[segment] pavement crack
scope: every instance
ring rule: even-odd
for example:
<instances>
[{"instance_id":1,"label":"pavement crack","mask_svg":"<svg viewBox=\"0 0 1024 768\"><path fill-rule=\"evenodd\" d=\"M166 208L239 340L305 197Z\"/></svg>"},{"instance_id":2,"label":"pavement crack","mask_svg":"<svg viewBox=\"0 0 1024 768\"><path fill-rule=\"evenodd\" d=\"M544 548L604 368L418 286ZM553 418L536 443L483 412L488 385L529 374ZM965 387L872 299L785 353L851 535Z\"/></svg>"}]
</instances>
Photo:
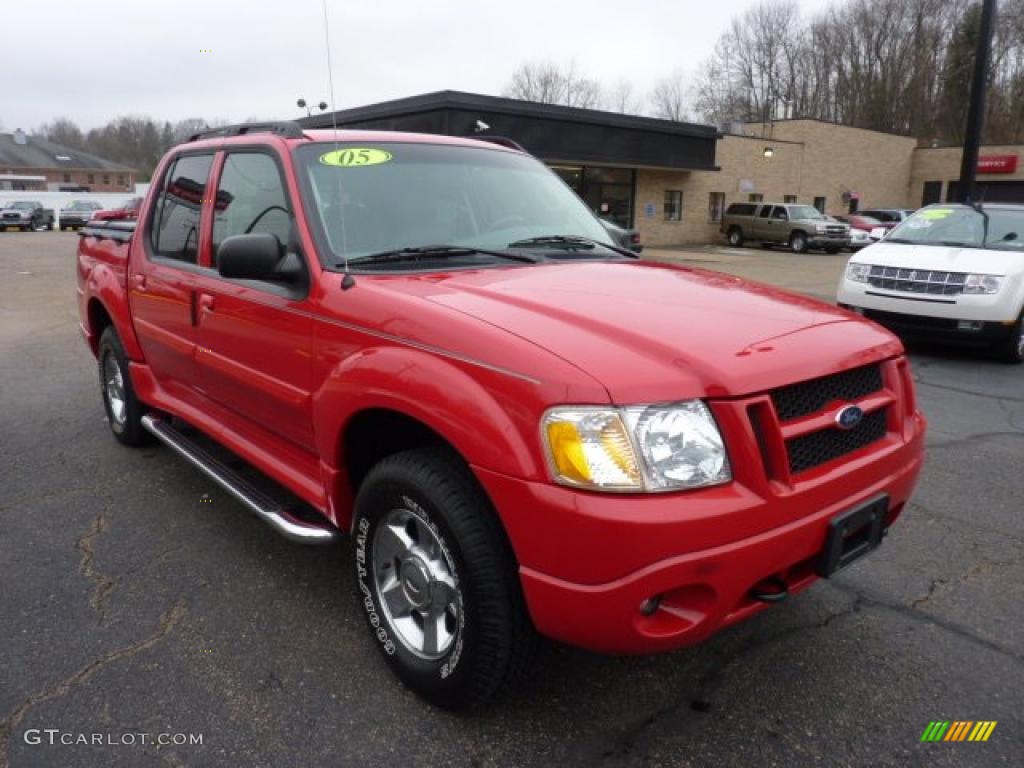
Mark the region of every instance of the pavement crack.
<instances>
[{"instance_id":1,"label":"pavement crack","mask_svg":"<svg viewBox=\"0 0 1024 768\"><path fill-rule=\"evenodd\" d=\"M108 525L108 521L105 512L101 511L96 514L93 522L88 531L76 541L75 547L81 554L79 569L80 573L95 584L90 601L91 608L97 612L97 624L102 625L106 618L106 600L118 582L117 578L109 576L97 570L93 564L95 553L94 545L96 538L105 531Z\"/></svg>"},{"instance_id":2,"label":"pavement crack","mask_svg":"<svg viewBox=\"0 0 1024 768\"><path fill-rule=\"evenodd\" d=\"M989 573L995 568L1012 566L1017 563L1012 560L1002 560L998 561L982 560L957 577L951 578L937 578L933 579L926 594L910 602L910 608L916 609L927 603L940 591L951 586L954 582L961 585L982 574Z\"/></svg>"},{"instance_id":3,"label":"pavement crack","mask_svg":"<svg viewBox=\"0 0 1024 768\"><path fill-rule=\"evenodd\" d=\"M1004 400L1021 403L1024 403L1024 398L1019 398L1010 396L989 394L946 384L940 384L928 381L919 376L915 376L915 384L918 386L924 386L968 395L991 400ZM920 367L919 363L916 367Z\"/></svg>"},{"instance_id":4,"label":"pavement crack","mask_svg":"<svg viewBox=\"0 0 1024 768\"><path fill-rule=\"evenodd\" d=\"M154 646L170 633L186 613L185 599L179 599L169 610L162 615L154 632L142 640L96 658L68 677L44 690L30 696L0 722L0 768L10 768L8 749L10 735L29 711L40 704L67 695L71 690L87 681L100 671L114 663L133 656Z\"/></svg>"}]
</instances>

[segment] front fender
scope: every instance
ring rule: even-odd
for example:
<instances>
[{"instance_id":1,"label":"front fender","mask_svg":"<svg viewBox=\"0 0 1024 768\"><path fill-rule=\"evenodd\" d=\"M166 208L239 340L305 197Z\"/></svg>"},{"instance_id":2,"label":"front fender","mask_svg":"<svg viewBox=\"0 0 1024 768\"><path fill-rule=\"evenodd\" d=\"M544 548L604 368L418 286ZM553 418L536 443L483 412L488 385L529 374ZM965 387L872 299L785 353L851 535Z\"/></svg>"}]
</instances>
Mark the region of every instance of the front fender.
<instances>
[{"instance_id":1,"label":"front fender","mask_svg":"<svg viewBox=\"0 0 1024 768\"><path fill-rule=\"evenodd\" d=\"M500 372L477 368L461 361L447 359L426 351L404 347L379 346L366 348L338 362L313 398L313 415L320 456L329 467L340 468L345 462L342 436L351 419L360 412L369 409L389 409L418 420L446 439L469 463L514 477L536 477L539 471L537 456L525 439L523 428L500 403L515 402L521 406L532 398L523 393L535 385L528 382L516 380ZM524 410L517 409L521 419Z\"/></svg>"}]
</instances>

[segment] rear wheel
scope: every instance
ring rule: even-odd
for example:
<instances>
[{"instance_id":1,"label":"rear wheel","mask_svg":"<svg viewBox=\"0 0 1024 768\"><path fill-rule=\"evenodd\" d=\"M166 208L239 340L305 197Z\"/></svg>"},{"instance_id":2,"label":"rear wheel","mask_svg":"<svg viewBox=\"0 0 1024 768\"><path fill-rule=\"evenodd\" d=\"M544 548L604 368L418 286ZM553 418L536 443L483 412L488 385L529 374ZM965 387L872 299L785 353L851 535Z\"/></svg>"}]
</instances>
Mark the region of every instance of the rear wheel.
<instances>
[{"instance_id":1,"label":"rear wheel","mask_svg":"<svg viewBox=\"0 0 1024 768\"><path fill-rule=\"evenodd\" d=\"M1019 317L1009 336L995 346L994 351L997 358L1005 362L1013 364L1019 364L1024 363L1024 312L1022 312L1021 317Z\"/></svg>"},{"instance_id":2,"label":"rear wheel","mask_svg":"<svg viewBox=\"0 0 1024 768\"><path fill-rule=\"evenodd\" d=\"M135 394L128 370L128 361L120 340L113 326L108 326L101 336L98 348L98 365L102 396L110 427L116 439L125 445L138 446L150 442L150 434L142 427L141 420L146 410Z\"/></svg>"},{"instance_id":3,"label":"rear wheel","mask_svg":"<svg viewBox=\"0 0 1024 768\"><path fill-rule=\"evenodd\" d=\"M527 671L537 639L526 611L514 559L491 505L463 460L441 447L409 450L384 459L369 472L356 497L354 537L358 598L379 650L402 682L432 703L451 709L466 709L481 704L516 682Z\"/></svg>"},{"instance_id":4,"label":"rear wheel","mask_svg":"<svg viewBox=\"0 0 1024 768\"><path fill-rule=\"evenodd\" d=\"M790 245L791 250L795 253L801 254L807 252L808 248L807 235L801 232L796 232L791 236Z\"/></svg>"},{"instance_id":5,"label":"rear wheel","mask_svg":"<svg viewBox=\"0 0 1024 768\"><path fill-rule=\"evenodd\" d=\"M738 227L732 227L728 232L727 238L730 246L735 247L742 247L744 243L744 236L742 230Z\"/></svg>"}]
</instances>

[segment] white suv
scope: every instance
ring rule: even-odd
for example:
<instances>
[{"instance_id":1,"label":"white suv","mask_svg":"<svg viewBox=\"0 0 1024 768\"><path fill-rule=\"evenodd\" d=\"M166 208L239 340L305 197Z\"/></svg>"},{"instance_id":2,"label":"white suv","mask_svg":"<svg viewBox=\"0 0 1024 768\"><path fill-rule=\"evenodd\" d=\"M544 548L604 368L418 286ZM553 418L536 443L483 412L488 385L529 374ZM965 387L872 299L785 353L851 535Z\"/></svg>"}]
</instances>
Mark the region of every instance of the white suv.
<instances>
[{"instance_id":1,"label":"white suv","mask_svg":"<svg viewBox=\"0 0 1024 768\"><path fill-rule=\"evenodd\" d=\"M1020 364L1024 359L1024 205L992 204L975 206L948 204L923 208L887 234L883 240L858 252L849 261L838 288L838 303L905 336L991 347L999 358Z\"/></svg>"}]
</instances>

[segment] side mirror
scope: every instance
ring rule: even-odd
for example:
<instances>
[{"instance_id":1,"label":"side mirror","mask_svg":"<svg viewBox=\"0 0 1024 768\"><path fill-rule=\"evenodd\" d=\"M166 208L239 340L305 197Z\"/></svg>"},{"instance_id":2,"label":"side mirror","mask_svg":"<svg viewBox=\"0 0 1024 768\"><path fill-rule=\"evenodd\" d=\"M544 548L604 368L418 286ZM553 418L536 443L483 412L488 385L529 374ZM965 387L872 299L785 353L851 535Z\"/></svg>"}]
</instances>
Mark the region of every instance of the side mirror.
<instances>
[{"instance_id":1,"label":"side mirror","mask_svg":"<svg viewBox=\"0 0 1024 768\"><path fill-rule=\"evenodd\" d=\"M261 280L280 280L282 275L277 271L284 255L284 249L276 235L268 233L234 235L227 238L219 245L216 256L219 275L229 278Z\"/></svg>"}]
</instances>

